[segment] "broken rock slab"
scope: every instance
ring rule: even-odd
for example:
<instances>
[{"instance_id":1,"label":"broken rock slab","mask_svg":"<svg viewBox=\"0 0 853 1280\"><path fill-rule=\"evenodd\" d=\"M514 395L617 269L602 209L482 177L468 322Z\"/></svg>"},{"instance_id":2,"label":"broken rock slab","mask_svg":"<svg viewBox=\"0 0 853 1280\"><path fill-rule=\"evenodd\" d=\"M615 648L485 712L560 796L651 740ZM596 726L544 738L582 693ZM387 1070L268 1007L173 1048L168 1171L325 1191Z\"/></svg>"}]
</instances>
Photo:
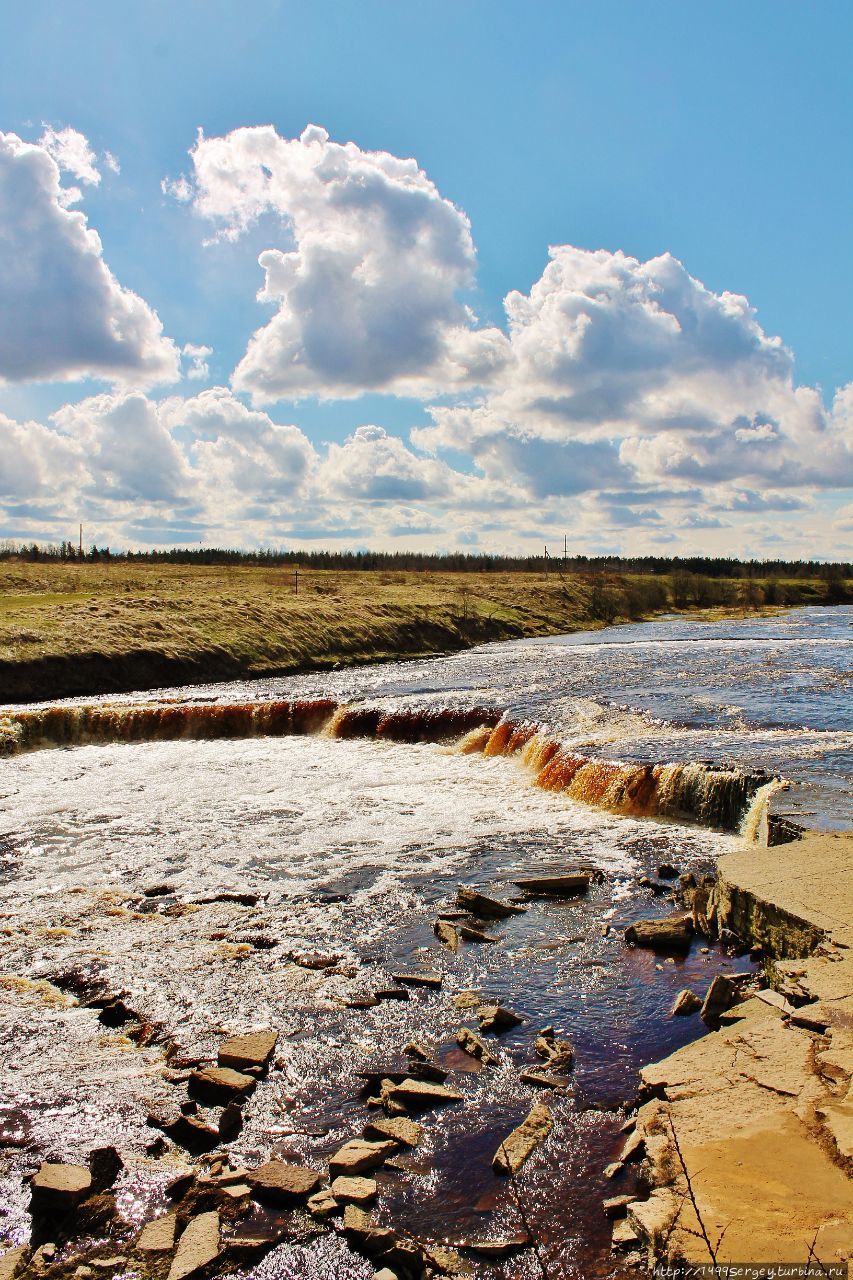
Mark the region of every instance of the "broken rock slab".
<instances>
[{"instance_id":1,"label":"broken rock slab","mask_svg":"<svg viewBox=\"0 0 853 1280\"><path fill-rule=\"evenodd\" d=\"M638 921L628 926L624 933L625 941L639 947L646 948L662 954L684 954L689 950L694 933L693 920L688 914L669 916L664 919L646 919Z\"/></svg>"},{"instance_id":2,"label":"broken rock slab","mask_svg":"<svg viewBox=\"0 0 853 1280\"><path fill-rule=\"evenodd\" d=\"M687 1016L699 1010L702 1006L702 1001L691 989L684 989L678 993L671 1009L671 1016Z\"/></svg>"},{"instance_id":3,"label":"broken rock slab","mask_svg":"<svg viewBox=\"0 0 853 1280\"><path fill-rule=\"evenodd\" d=\"M738 999L737 986L723 975L718 973L714 978L708 989L700 1011L700 1016L705 1023L712 1026L717 1024L722 1014L726 1012Z\"/></svg>"},{"instance_id":4,"label":"broken rock slab","mask_svg":"<svg viewBox=\"0 0 853 1280\"><path fill-rule=\"evenodd\" d=\"M408 986L438 988L442 985L443 975L437 971L422 970L398 973L392 975L394 981L401 985Z\"/></svg>"},{"instance_id":5,"label":"broken rock slab","mask_svg":"<svg viewBox=\"0 0 853 1280\"><path fill-rule=\"evenodd\" d=\"M511 882L524 892L532 896L539 896L559 898L577 896L588 892L592 877L591 872L573 872L573 873L515 879Z\"/></svg>"},{"instance_id":6,"label":"broken rock slab","mask_svg":"<svg viewBox=\"0 0 853 1280\"><path fill-rule=\"evenodd\" d=\"M407 1110L418 1111L426 1110L463 1101L463 1094L443 1085L415 1079L407 1079L397 1084L393 1084L387 1092L389 1101L404 1106Z\"/></svg>"},{"instance_id":7,"label":"broken rock slab","mask_svg":"<svg viewBox=\"0 0 853 1280\"><path fill-rule=\"evenodd\" d=\"M175 1245L177 1226L177 1216L174 1212L162 1216L146 1224L135 1241L134 1248L137 1252L156 1255L171 1252Z\"/></svg>"},{"instance_id":8,"label":"broken rock slab","mask_svg":"<svg viewBox=\"0 0 853 1280\"><path fill-rule=\"evenodd\" d=\"M458 952L460 948L460 933L456 926L448 921L437 919L434 925L434 932L441 944L454 953Z\"/></svg>"},{"instance_id":9,"label":"broken rock slab","mask_svg":"<svg viewBox=\"0 0 853 1280\"><path fill-rule=\"evenodd\" d=\"M358 1176L341 1175L333 1179L330 1188L331 1195L342 1204L349 1204L364 1205L376 1198L378 1188L375 1179Z\"/></svg>"},{"instance_id":10,"label":"broken rock slab","mask_svg":"<svg viewBox=\"0 0 853 1280\"><path fill-rule=\"evenodd\" d=\"M27 1265L30 1255L30 1248L24 1244L7 1250L0 1256L0 1280L15 1280Z\"/></svg>"},{"instance_id":11,"label":"broken rock slab","mask_svg":"<svg viewBox=\"0 0 853 1280\"><path fill-rule=\"evenodd\" d=\"M460 1027L456 1036L457 1043L462 1050L480 1061L486 1066L498 1066L499 1060L481 1037L467 1027Z\"/></svg>"},{"instance_id":12,"label":"broken rock slab","mask_svg":"<svg viewBox=\"0 0 853 1280\"><path fill-rule=\"evenodd\" d=\"M238 1072L244 1072L251 1068L266 1069L278 1042L278 1032L266 1030L229 1037L218 1048L218 1063L220 1067L230 1068Z\"/></svg>"},{"instance_id":13,"label":"broken rock slab","mask_svg":"<svg viewBox=\"0 0 853 1280\"><path fill-rule=\"evenodd\" d=\"M322 1176L317 1170L305 1166L293 1165L279 1159L272 1159L246 1174L246 1181L249 1185L255 1198L274 1203L286 1204L309 1195L316 1190L322 1180Z\"/></svg>"},{"instance_id":14,"label":"broken rock slab","mask_svg":"<svg viewBox=\"0 0 853 1280\"><path fill-rule=\"evenodd\" d=\"M46 1214L64 1214L74 1209L92 1192L93 1182L91 1171L87 1167L68 1164L43 1162L31 1180L31 1212L35 1215L42 1216Z\"/></svg>"},{"instance_id":15,"label":"broken rock slab","mask_svg":"<svg viewBox=\"0 0 853 1280\"><path fill-rule=\"evenodd\" d=\"M378 1119L370 1122L365 1126L364 1133L365 1138L372 1141L391 1141L410 1148L417 1147L423 1135L423 1127L414 1121L402 1116Z\"/></svg>"},{"instance_id":16,"label":"broken rock slab","mask_svg":"<svg viewBox=\"0 0 853 1280\"><path fill-rule=\"evenodd\" d=\"M514 1174L520 1169L534 1149L546 1139L553 1126L553 1117L549 1108L543 1103L536 1103L526 1118L501 1144L492 1161L495 1172L502 1174Z\"/></svg>"},{"instance_id":17,"label":"broken rock slab","mask_svg":"<svg viewBox=\"0 0 853 1280\"><path fill-rule=\"evenodd\" d=\"M341 1147L329 1160L329 1171L332 1178L340 1176L354 1176L377 1168L397 1150L397 1143L393 1140L368 1141L363 1139L352 1139Z\"/></svg>"},{"instance_id":18,"label":"broken rock slab","mask_svg":"<svg viewBox=\"0 0 853 1280\"><path fill-rule=\"evenodd\" d=\"M477 1016L479 1021L480 1029L486 1031L501 1032L522 1024L526 1020L522 1016L513 1011L498 1004L481 1004L477 1008Z\"/></svg>"},{"instance_id":19,"label":"broken rock slab","mask_svg":"<svg viewBox=\"0 0 853 1280\"><path fill-rule=\"evenodd\" d=\"M200 1214L189 1222L179 1240L177 1249L168 1274L168 1280L186 1280L202 1271L216 1260L220 1252L220 1227L219 1214L216 1210Z\"/></svg>"},{"instance_id":20,"label":"broken rock slab","mask_svg":"<svg viewBox=\"0 0 853 1280\"><path fill-rule=\"evenodd\" d=\"M480 893L465 886L458 888L457 895L457 904L465 910L478 917L487 919L492 918L496 919L507 918L511 916L524 913L527 908L517 905L509 904Z\"/></svg>"},{"instance_id":21,"label":"broken rock slab","mask_svg":"<svg viewBox=\"0 0 853 1280\"><path fill-rule=\"evenodd\" d=\"M188 1082L188 1093L194 1098L214 1105L227 1103L236 1098L245 1098L255 1090L257 1082L254 1077L227 1067L206 1067L192 1072Z\"/></svg>"}]
</instances>

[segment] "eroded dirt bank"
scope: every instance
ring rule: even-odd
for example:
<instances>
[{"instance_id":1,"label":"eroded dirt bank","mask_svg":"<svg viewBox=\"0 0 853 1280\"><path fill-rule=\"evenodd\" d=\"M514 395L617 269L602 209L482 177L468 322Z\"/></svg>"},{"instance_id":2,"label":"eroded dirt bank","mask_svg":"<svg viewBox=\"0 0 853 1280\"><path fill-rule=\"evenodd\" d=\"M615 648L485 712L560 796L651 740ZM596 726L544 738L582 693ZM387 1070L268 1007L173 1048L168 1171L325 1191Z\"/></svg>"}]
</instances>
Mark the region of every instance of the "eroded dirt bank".
<instances>
[{"instance_id":1,"label":"eroded dirt bank","mask_svg":"<svg viewBox=\"0 0 853 1280\"><path fill-rule=\"evenodd\" d=\"M637 1142L643 1144L646 1171L654 1190L648 1200L627 1206L627 1222L653 1258L683 1258L700 1263L735 1261L835 1264L853 1257L853 874L853 838L850 834L812 835L786 845L733 852L719 860L719 881L707 907L713 925L764 949L770 988L722 1013L720 1029L641 1071L643 1103L636 1118Z\"/></svg>"}]
</instances>

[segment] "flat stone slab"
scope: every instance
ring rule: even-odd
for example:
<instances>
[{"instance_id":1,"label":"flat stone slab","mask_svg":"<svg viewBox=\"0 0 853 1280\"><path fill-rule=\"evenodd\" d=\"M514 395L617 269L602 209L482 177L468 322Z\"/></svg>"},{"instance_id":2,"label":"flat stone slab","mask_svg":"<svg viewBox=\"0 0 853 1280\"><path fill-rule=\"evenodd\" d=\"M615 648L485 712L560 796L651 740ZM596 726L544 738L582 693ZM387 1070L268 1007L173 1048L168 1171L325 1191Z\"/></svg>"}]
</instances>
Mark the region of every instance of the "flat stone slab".
<instances>
[{"instance_id":1,"label":"flat stone slab","mask_svg":"<svg viewBox=\"0 0 853 1280\"><path fill-rule=\"evenodd\" d=\"M374 1179L357 1176L340 1175L332 1181L330 1188L331 1195L340 1203L362 1205L368 1203L376 1197L378 1188Z\"/></svg>"},{"instance_id":2,"label":"flat stone slab","mask_svg":"<svg viewBox=\"0 0 853 1280\"><path fill-rule=\"evenodd\" d=\"M218 1211L211 1211L197 1216L190 1221L179 1240L177 1249L168 1274L168 1280L185 1280L200 1272L214 1262L220 1253L220 1227Z\"/></svg>"},{"instance_id":3,"label":"flat stone slab","mask_svg":"<svg viewBox=\"0 0 853 1280\"><path fill-rule=\"evenodd\" d=\"M0 1257L0 1280L14 1280L29 1262L30 1250L26 1244L7 1249Z\"/></svg>"},{"instance_id":4,"label":"flat stone slab","mask_svg":"<svg viewBox=\"0 0 853 1280\"><path fill-rule=\"evenodd\" d=\"M255 1078L228 1067L205 1067L192 1073L188 1082L188 1091L192 1097L214 1104L230 1102L233 1098L244 1098L253 1092L257 1083Z\"/></svg>"},{"instance_id":5,"label":"flat stone slab","mask_svg":"<svg viewBox=\"0 0 853 1280\"><path fill-rule=\"evenodd\" d=\"M220 1067L231 1068L239 1072L244 1071L248 1068L265 1068L273 1054L278 1040L278 1033L268 1030L229 1037L220 1044L218 1052L218 1063Z\"/></svg>"},{"instance_id":6,"label":"flat stone slab","mask_svg":"<svg viewBox=\"0 0 853 1280\"><path fill-rule=\"evenodd\" d=\"M691 916L684 914L660 919L648 919L637 921L626 928L624 935L625 941L641 948L646 948L662 954L684 954L689 950L694 932L693 924Z\"/></svg>"},{"instance_id":7,"label":"flat stone slab","mask_svg":"<svg viewBox=\"0 0 853 1280\"><path fill-rule=\"evenodd\" d=\"M362 1139L353 1139L343 1145L329 1160L329 1171L332 1178L342 1175L350 1176L369 1171L380 1166L397 1150L397 1141L369 1141Z\"/></svg>"},{"instance_id":8,"label":"flat stone slab","mask_svg":"<svg viewBox=\"0 0 853 1280\"><path fill-rule=\"evenodd\" d=\"M383 1118L371 1121L365 1126L364 1135L368 1140L392 1141L410 1148L415 1148L419 1143L423 1135L423 1126L405 1117L404 1116Z\"/></svg>"},{"instance_id":9,"label":"flat stone slab","mask_svg":"<svg viewBox=\"0 0 853 1280\"><path fill-rule=\"evenodd\" d=\"M394 981L402 985L411 986L420 986L432 988L438 988L442 985L443 975L437 971L428 971L415 971L392 974Z\"/></svg>"},{"instance_id":10,"label":"flat stone slab","mask_svg":"<svg viewBox=\"0 0 853 1280\"><path fill-rule=\"evenodd\" d=\"M90 1194L93 1188L93 1180L90 1170L83 1166L60 1163L44 1162L31 1180L32 1204L35 1209L42 1210L66 1211L75 1207Z\"/></svg>"},{"instance_id":11,"label":"flat stone slab","mask_svg":"<svg viewBox=\"0 0 853 1280\"><path fill-rule=\"evenodd\" d=\"M457 904L465 910L478 917L500 919L523 913L526 909L521 906L506 903L464 886L457 889Z\"/></svg>"},{"instance_id":12,"label":"flat stone slab","mask_svg":"<svg viewBox=\"0 0 853 1280\"><path fill-rule=\"evenodd\" d=\"M501 1144L492 1161L495 1172L502 1174L516 1173L523 1165L533 1150L547 1138L553 1126L553 1117L549 1108L543 1103L536 1103L523 1122Z\"/></svg>"},{"instance_id":13,"label":"flat stone slab","mask_svg":"<svg viewBox=\"0 0 853 1280\"><path fill-rule=\"evenodd\" d=\"M134 1243L134 1247L137 1252L155 1254L171 1252L175 1245L177 1225L177 1216L173 1212L162 1216L145 1225Z\"/></svg>"},{"instance_id":14,"label":"flat stone slab","mask_svg":"<svg viewBox=\"0 0 853 1280\"><path fill-rule=\"evenodd\" d=\"M273 1159L247 1173L246 1182L251 1186L253 1197L277 1203L288 1203L296 1199L306 1197L315 1191L322 1181L322 1176L317 1170L305 1166L293 1165L279 1159Z\"/></svg>"},{"instance_id":15,"label":"flat stone slab","mask_svg":"<svg viewBox=\"0 0 853 1280\"><path fill-rule=\"evenodd\" d=\"M463 1100L463 1095L456 1091L443 1085L414 1079L407 1079L388 1090L389 1101L403 1105L407 1108L415 1111L432 1109L436 1107L456 1103Z\"/></svg>"},{"instance_id":16,"label":"flat stone slab","mask_svg":"<svg viewBox=\"0 0 853 1280\"><path fill-rule=\"evenodd\" d=\"M559 898L576 896L587 893L593 876L585 871L572 873L535 877L525 877L513 880L513 884L524 892L533 896L542 896Z\"/></svg>"}]
</instances>

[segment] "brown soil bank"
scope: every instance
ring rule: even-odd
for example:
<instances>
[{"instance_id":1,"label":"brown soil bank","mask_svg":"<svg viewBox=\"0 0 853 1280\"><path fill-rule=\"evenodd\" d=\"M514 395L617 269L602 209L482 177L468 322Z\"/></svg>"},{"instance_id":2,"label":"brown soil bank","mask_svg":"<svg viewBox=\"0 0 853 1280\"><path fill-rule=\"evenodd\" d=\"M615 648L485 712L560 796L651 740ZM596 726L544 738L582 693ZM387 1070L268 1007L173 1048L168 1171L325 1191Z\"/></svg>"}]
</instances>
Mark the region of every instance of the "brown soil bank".
<instances>
[{"instance_id":1,"label":"brown soil bank","mask_svg":"<svg viewBox=\"0 0 853 1280\"><path fill-rule=\"evenodd\" d=\"M800 841L763 849L754 846L721 859L716 894L717 923L762 946L767 955L771 989L733 1008L716 1031L642 1071L642 1095L649 1099L639 1110L637 1125L653 1190L649 1200L629 1206L629 1221L655 1258L747 1263L812 1263L821 1275L853 1256L853 881L853 834L809 835Z\"/></svg>"},{"instance_id":2,"label":"brown soil bank","mask_svg":"<svg viewBox=\"0 0 853 1280\"><path fill-rule=\"evenodd\" d=\"M292 567L33 561L0 561L0 703L148 689L162 686L277 675L454 651L487 641L553 634L649 616L678 602L684 608L704 608L701 594L683 600L677 582L663 575L582 574L507 572L479 573L315 571L295 573ZM728 613L740 603L754 609L764 598L752 581L722 580ZM790 585L790 602L823 602L826 583L800 580Z\"/></svg>"}]
</instances>

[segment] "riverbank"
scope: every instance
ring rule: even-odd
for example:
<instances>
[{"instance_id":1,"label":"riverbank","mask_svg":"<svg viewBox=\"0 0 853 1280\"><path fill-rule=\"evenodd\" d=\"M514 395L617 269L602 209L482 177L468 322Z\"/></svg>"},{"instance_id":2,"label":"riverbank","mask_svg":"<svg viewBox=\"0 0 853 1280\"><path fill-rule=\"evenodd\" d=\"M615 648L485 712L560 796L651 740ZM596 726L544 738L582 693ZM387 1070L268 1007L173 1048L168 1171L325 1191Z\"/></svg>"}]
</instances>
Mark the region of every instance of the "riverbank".
<instances>
[{"instance_id":1,"label":"riverbank","mask_svg":"<svg viewBox=\"0 0 853 1280\"><path fill-rule=\"evenodd\" d=\"M639 575L498 573L294 572L293 568L117 563L7 561L0 563L0 704L250 678L269 677L454 652L490 641L561 634L649 616L671 607L675 593L667 576ZM791 602L821 603L827 585L815 579L787 584ZM680 606L703 618L712 616L699 598ZM759 600L751 581L752 606ZM744 584L731 583L734 596Z\"/></svg>"},{"instance_id":2,"label":"riverbank","mask_svg":"<svg viewBox=\"0 0 853 1280\"><path fill-rule=\"evenodd\" d=\"M729 1009L719 1029L641 1071L641 1096L646 1098L637 1115L636 1132L645 1152L645 1167L653 1189L649 1200L628 1206L628 1220L655 1260L678 1258L697 1263L738 1262L840 1264L853 1255L853 834L813 834L784 845L729 853L719 861L719 878L712 904L718 930L728 929L764 952L769 989Z\"/></svg>"}]
</instances>

